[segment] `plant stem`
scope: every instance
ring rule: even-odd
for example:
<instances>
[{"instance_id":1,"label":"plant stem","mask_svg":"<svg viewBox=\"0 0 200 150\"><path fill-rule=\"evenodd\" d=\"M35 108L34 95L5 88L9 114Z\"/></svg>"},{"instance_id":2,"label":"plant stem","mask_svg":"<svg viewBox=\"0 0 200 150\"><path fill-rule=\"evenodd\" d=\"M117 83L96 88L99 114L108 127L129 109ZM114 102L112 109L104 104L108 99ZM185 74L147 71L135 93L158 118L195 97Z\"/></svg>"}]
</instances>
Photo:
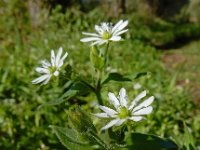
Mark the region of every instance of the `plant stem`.
<instances>
[{"instance_id":1,"label":"plant stem","mask_svg":"<svg viewBox=\"0 0 200 150\"><path fill-rule=\"evenodd\" d=\"M99 70L97 70L97 76L98 76L97 80L95 93L98 101L100 105L103 105L103 102L101 94L101 71Z\"/></svg>"},{"instance_id":2,"label":"plant stem","mask_svg":"<svg viewBox=\"0 0 200 150\"><path fill-rule=\"evenodd\" d=\"M105 62L104 61L105 65L105 70L108 63L108 58L109 60L108 54L109 42L106 44L105 54L104 52Z\"/></svg>"}]
</instances>

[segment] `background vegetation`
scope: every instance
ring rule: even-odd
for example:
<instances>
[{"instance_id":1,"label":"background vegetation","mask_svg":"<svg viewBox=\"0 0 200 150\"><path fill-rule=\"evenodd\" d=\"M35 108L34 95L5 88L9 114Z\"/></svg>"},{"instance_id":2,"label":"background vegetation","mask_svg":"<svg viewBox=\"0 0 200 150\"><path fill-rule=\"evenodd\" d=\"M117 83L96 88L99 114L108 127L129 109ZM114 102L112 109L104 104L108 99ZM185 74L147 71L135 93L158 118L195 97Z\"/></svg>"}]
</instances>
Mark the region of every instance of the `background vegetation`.
<instances>
[{"instance_id":1,"label":"background vegetation","mask_svg":"<svg viewBox=\"0 0 200 150\"><path fill-rule=\"evenodd\" d=\"M116 70L124 74L134 75L136 72L147 71L148 75L132 82L125 82L122 84L109 84L104 90L104 99L107 99L106 91L118 91L121 86L127 87L130 97L138 93L143 89L148 89L155 96L156 100L154 104L154 113L135 130L137 131L159 135L162 137L168 137L176 141L181 145L185 144L184 129L184 122L187 126L192 136L192 144L194 143L196 147L200 145L200 113L199 109L200 105L200 82L199 78L200 68L200 62L199 55L200 43L199 39L200 35L200 12L198 0L186 1L173 1L175 2L152 0L118 0L114 1L82 0L61 1L47 0L42 2L39 0L22 2L19 0L4 0L0 2L0 96L0 149L17 150L25 149L30 150L64 149L50 129L48 125L59 125L64 126L68 115L65 111L81 104L85 110L91 111L94 105L94 97L92 94L89 98L81 97L78 99L72 99L62 105L58 105L53 107L45 107L39 108L40 105L59 97L62 93L60 85L53 83L43 86L32 85L31 82L37 75L33 69L39 64L39 60L45 58L49 59L49 52L52 48L56 50L61 46L69 53L68 62L74 66L74 69L86 79L90 80L91 67L89 61L89 50L87 45L80 42L81 35L81 31L94 31L93 26L104 21L109 21L116 22L120 19L124 19L129 20L129 32L124 36L125 42L120 42L114 47L111 46L110 61L111 66L107 69ZM142 85L142 89L134 89L134 85L138 83Z\"/></svg>"}]
</instances>

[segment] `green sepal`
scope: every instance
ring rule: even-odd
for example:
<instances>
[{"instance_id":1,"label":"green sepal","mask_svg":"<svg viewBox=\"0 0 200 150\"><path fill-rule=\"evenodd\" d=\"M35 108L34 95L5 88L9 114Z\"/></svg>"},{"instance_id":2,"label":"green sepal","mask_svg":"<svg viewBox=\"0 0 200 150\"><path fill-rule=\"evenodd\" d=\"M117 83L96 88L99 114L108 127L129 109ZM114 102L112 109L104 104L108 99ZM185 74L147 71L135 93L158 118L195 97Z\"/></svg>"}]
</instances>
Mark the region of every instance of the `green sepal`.
<instances>
[{"instance_id":1,"label":"green sepal","mask_svg":"<svg viewBox=\"0 0 200 150\"><path fill-rule=\"evenodd\" d=\"M101 70L104 66L105 64L104 65L105 59L101 54L99 50L96 46L92 46L90 52L90 60L94 68Z\"/></svg>"}]
</instances>

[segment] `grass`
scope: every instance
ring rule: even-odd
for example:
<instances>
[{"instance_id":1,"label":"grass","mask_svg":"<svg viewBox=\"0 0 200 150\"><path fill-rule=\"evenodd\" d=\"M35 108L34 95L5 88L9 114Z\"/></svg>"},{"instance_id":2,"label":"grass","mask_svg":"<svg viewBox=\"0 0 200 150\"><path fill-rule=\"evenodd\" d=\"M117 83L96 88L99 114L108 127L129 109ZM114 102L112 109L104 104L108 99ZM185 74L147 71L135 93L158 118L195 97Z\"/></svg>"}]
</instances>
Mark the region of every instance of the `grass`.
<instances>
[{"instance_id":1,"label":"grass","mask_svg":"<svg viewBox=\"0 0 200 150\"><path fill-rule=\"evenodd\" d=\"M54 107L47 107L37 108L42 104L58 97L62 94L59 85L51 83L46 86L31 85L31 81L39 75L35 73L34 68L38 66L40 59L49 58L51 48L57 50L61 45L65 51L69 52L68 62L78 74L83 75L85 80L91 80L90 72L91 72L88 53L89 51L88 45L80 42L81 35L81 31L93 31L93 26L105 20L102 16L98 16L98 11L91 12L87 15L77 11L72 10L64 14L60 13L59 9L55 9L46 19L40 17L42 24L36 27L31 27L31 23L27 15L27 11L24 15L19 12L20 7L15 9L15 11L2 9L6 12L0 21L0 29L1 33L0 38L1 43L0 48L0 69L0 96L1 100L0 111L0 132L2 136L0 138L0 149L64 149L49 128L48 125L59 125L64 126L67 115L66 111L72 107L73 100ZM144 34L148 39L152 34L147 25L143 24L146 32L140 30L137 32L139 25L132 26L137 23L136 20L130 18L133 16L121 16L130 19L129 33L124 36L125 41L111 45L110 58L110 68L114 69L123 74L128 74L132 75L138 72L146 71L151 73L147 76L143 77L133 82L118 83L114 82L111 83L103 89L103 98L107 101L107 91L117 92L123 86L127 88L130 97L133 97L143 89L149 89L149 92L155 96L156 100L154 104L155 111L146 121L136 128L136 131L152 133L165 137L179 137L183 131L183 121L189 126L195 139L196 145L200 144L199 112L196 106L191 100L193 95L188 93L189 88L181 85L181 89L177 82L188 79L192 85L199 85L198 73L199 71L198 64L200 63L198 58L199 41L190 44L177 50L173 50L164 52L159 51L150 43L144 38ZM90 112L94 98L93 94L87 99L80 97L84 101L89 103L82 106ZM168 55L180 55L180 58L162 63ZM142 89L134 90L133 85L140 82ZM138 33L136 37L133 34Z\"/></svg>"}]
</instances>

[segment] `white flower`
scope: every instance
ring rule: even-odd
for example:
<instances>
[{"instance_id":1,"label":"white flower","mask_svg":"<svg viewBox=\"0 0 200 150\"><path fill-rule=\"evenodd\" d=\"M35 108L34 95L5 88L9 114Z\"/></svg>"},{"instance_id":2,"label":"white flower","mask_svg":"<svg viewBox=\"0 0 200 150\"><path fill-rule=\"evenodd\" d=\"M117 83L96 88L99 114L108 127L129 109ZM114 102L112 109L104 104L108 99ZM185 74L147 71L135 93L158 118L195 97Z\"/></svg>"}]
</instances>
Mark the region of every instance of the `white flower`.
<instances>
[{"instance_id":1,"label":"white flower","mask_svg":"<svg viewBox=\"0 0 200 150\"><path fill-rule=\"evenodd\" d=\"M67 51L62 58L61 56L63 51L62 47L60 47L56 56L55 55L54 50L51 50L51 62L50 62L46 60L41 61L41 65L42 65L41 67L37 67L36 70L36 72L41 73L39 74L43 74L41 76L37 78L32 81L32 84L39 84L37 83L47 84L53 75L54 76L58 76L59 74L60 68L62 67L64 60L68 55Z\"/></svg>"},{"instance_id":2,"label":"white flower","mask_svg":"<svg viewBox=\"0 0 200 150\"><path fill-rule=\"evenodd\" d=\"M92 45L96 45L96 44L100 45L110 41L119 41L121 40L121 36L120 35L128 31L128 29L123 29L128 25L128 21L119 20L113 27L112 23L103 22L100 26L96 25L95 24L95 29L97 33L95 33L81 32L85 35L90 36L88 37L83 38L79 41L84 42L93 42Z\"/></svg>"},{"instance_id":3,"label":"white flower","mask_svg":"<svg viewBox=\"0 0 200 150\"><path fill-rule=\"evenodd\" d=\"M131 103L128 102L128 98L126 94L126 90L123 88L122 87L119 93L119 96L117 97L112 93L109 92L108 96L109 98L109 102L113 105L115 109L112 109L105 106L99 106L99 108L104 112L102 113L93 114L97 117L104 118L108 118L112 119L108 124L101 129L102 130L108 129L109 128L113 126L118 126L122 125L125 121L129 121L128 120L137 122L143 119L145 114L146 115L147 115L151 113L153 109L152 106L150 106L153 101L154 101L154 97L152 96L148 98L142 102L140 102L142 98L144 98L146 95L146 91L141 92Z\"/></svg>"}]
</instances>

